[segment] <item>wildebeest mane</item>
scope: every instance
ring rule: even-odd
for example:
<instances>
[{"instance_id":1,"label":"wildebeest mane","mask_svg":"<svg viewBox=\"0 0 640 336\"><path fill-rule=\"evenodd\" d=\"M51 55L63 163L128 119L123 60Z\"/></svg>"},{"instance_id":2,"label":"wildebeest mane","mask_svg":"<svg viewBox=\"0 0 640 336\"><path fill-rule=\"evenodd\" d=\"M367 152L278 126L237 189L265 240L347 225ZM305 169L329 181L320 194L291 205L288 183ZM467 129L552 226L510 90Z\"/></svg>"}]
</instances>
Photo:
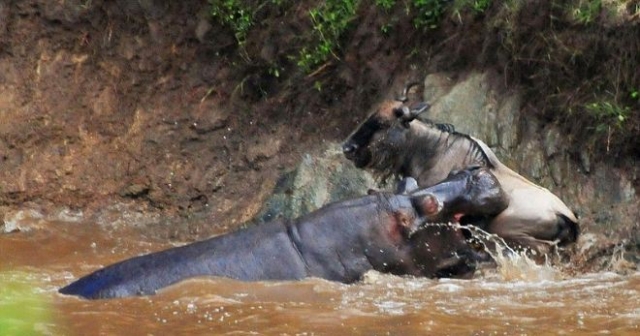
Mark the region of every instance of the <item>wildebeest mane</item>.
<instances>
[{"instance_id":1,"label":"wildebeest mane","mask_svg":"<svg viewBox=\"0 0 640 336\"><path fill-rule=\"evenodd\" d=\"M482 162L477 162L482 164L482 165L490 168L494 168L493 164L485 152L475 139L468 134L460 132L454 129L454 125L446 123L436 123L430 119L424 118L419 118L420 121L435 128L444 133L447 133L453 136L461 137L465 139L470 142L471 146L471 150L480 153L481 158Z\"/></svg>"},{"instance_id":2,"label":"wildebeest mane","mask_svg":"<svg viewBox=\"0 0 640 336\"><path fill-rule=\"evenodd\" d=\"M400 179L409 175L411 158L416 158L414 153L420 152L420 158L432 158L437 156L443 142L466 141L469 145L468 152L464 154L468 165L473 164L493 168L491 161L481 147L470 135L456 131L452 124L440 124L425 118L419 120L437 135L437 140L431 139L425 142L426 135L416 135L409 129L399 123L391 127L383 134L381 138L374 142L371 152L371 162L369 166L377 179L382 183L388 182L389 178ZM400 129L406 141L391 141L390 136L392 132L398 132ZM428 159L424 162L424 166L431 167L438 163Z\"/></svg>"}]
</instances>

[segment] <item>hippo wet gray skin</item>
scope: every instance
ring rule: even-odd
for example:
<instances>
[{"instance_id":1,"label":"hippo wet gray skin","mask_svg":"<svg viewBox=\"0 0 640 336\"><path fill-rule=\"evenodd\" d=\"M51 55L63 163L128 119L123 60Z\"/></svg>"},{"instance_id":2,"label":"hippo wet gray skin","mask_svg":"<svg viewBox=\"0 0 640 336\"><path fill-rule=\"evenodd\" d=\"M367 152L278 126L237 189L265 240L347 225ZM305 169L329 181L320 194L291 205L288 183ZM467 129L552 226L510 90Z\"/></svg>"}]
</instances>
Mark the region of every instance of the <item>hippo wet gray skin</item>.
<instances>
[{"instance_id":1,"label":"hippo wet gray skin","mask_svg":"<svg viewBox=\"0 0 640 336\"><path fill-rule=\"evenodd\" d=\"M446 177L451 170L461 169L470 165L477 165L488 168L500 183L508 198L508 207L494 218L483 218L479 221L469 218L474 223L489 232L499 235L514 247L521 246L544 253L557 244L561 246L575 242L579 234L578 220L572 211L556 196L548 190L529 181L500 162L492 150L482 141L471 136L455 131L452 125L435 123L425 118L418 119L418 116L429 110L429 104L422 102L408 103L407 94L411 86L417 84L413 83L407 86L401 96L394 102L388 101L381 104L349 137L343 144L343 152L357 167L367 169L383 179L393 176L414 177L420 187L432 186Z\"/></svg>"},{"instance_id":2,"label":"hippo wet gray skin","mask_svg":"<svg viewBox=\"0 0 640 336\"><path fill-rule=\"evenodd\" d=\"M381 193L333 203L292 221L274 221L195 243L125 260L96 271L60 289L60 293L79 296L91 299L153 294L159 289L188 278L202 276L218 276L247 281L268 280L290 280L314 277L347 283L356 282L366 271L373 270L400 275L435 277L470 277L475 269L474 252L466 243L459 229L444 230L426 223L448 221L462 213L474 215L491 215L499 212L506 207L504 194L494 176L485 169L473 168L451 174L445 181L431 188L416 190L408 189L399 194Z\"/></svg>"}]
</instances>

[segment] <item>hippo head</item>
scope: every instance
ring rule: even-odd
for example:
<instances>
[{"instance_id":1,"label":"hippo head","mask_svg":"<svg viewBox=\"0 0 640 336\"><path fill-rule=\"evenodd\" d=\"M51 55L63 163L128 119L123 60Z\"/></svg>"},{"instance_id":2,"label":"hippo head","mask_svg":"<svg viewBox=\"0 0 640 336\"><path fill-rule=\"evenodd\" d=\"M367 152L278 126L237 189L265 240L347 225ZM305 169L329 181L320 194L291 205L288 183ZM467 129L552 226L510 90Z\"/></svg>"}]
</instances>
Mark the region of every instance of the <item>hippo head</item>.
<instances>
[{"instance_id":1,"label":"hippo head","mask_svg":"<svg viewBox=\"0 0 640 336\"><path fill-rule=\"evenodd\" d=\"M431 187L416 190L410 193L416 209L426 215L426 222L459 222L464 216L476 217L495 216L508 207L508 199L499 182L489 169L478 166L473 166L466 169L451 172L445 180ZM437 200L437 211L433 211L434 207L434 201L426 201L426 199Z\"/></svg>"},{"instance_id":2,"label":"hippo head","mask_svg":"<svg viewBox=\"0 0 640 336\"><path fill-rule=\"evenodd\" d=\"M469 216L476 218L484 216L488 217L494 216L504 210L508 204L506 196L495 176L487 168L475 167L452 172L447 179L436 185L428 188L409 190L405 190L410 198L420 223L411 237L414 248L412 253L414 261L438 277L457 277L464 278L469 277L474 273L476 262L487 260L488 256L473 249L466 241L465 230L461 230L459 226L447 224L460 222L464 217ZM409 181L408 185L416 185Z\"/></svg>"}]
</instances>

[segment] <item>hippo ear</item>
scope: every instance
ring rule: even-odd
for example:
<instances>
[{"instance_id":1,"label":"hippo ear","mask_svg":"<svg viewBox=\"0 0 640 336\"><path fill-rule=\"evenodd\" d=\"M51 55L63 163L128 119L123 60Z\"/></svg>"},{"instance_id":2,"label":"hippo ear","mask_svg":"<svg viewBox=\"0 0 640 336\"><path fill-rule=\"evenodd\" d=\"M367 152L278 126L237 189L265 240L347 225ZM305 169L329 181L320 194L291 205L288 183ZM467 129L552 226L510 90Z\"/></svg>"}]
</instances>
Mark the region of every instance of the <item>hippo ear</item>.
<instances>
[{"instance_id":1,"label":"hippo ear","mask_svg":"<svg viewBox=\"0 0 640 336\"><path fill-rule=\"evenodd\" d=\"M367 195L373 195L381 193L381 191L377 189L376 189L371 188L367 190Z\"/></svg>"},{"instance_id":2,"label":"hippo ear","mask_svg":"<svg viewBox=\"0 0 640 336\"><path fill-rule=\"evenodd\" d=\"M396 220L398 225L402 230L404 232L410 237L414 232L418 230L419 224L415 216L407 211L399 210L394 212L394 216Z\"/></svg>"},{"instance_id":3,"label":"hippo ear","mask_svg":"<svg viewBox=\"0 0 640 336\"><path fill-rule=\"evenodd\" d=\"M414 206L417 210L420 215L424 217L430 218L434 218L442 211L443 207L443 203L434 195L430 193L425 193L427 194L422 194L412 197L412 202Z\"/></svg>"},{"instance_id":4,"label":"hippo ear","mask_svg":"<svg viewBox=\"0 0 640 336\"><path fill-rule=\"evenodd\" d=\"M418 185L416 180L412 177L406 177L399 181L396 187L396 194L408 194L418 189Z\"/></svg>"}]
</instances>

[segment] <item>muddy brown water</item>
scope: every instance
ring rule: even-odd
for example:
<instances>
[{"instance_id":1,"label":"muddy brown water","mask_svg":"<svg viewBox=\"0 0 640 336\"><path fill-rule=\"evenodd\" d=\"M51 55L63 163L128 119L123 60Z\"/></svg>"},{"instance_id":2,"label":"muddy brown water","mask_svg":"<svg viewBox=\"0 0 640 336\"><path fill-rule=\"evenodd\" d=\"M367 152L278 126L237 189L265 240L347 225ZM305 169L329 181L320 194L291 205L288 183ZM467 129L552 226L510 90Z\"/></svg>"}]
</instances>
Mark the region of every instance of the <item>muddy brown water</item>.
<instances>
[{"instance_id":1,"label":"muddy brown water","mask_svg":"<svg viewBox=\"0 0 640 336\"><path fill-rule=\"evenodd\" d=\"M189 280L165 289L153 296L91 301L57 294L57 289L77 278L102 266L133 256L166 248L174 245L148 239L139 232L128 228L108 228L89 223L37 220L29 229L0 235L0 284L21 283L38 299L27 299L17 305L28 314L46 309L48 318L33 322L17 334L70 335L546 335L636 335L640 334L640 273L622 276L614 273L603 273L566 276L548 266L517 265L503 265L501 271L486 271L471 280L405 278L372 273L363 282L348 285L316 279L297 281L248 283L219 278L201 278ZM0 295L0 312L16 308L15 295Z\"/></svg>"}]
</instances>

